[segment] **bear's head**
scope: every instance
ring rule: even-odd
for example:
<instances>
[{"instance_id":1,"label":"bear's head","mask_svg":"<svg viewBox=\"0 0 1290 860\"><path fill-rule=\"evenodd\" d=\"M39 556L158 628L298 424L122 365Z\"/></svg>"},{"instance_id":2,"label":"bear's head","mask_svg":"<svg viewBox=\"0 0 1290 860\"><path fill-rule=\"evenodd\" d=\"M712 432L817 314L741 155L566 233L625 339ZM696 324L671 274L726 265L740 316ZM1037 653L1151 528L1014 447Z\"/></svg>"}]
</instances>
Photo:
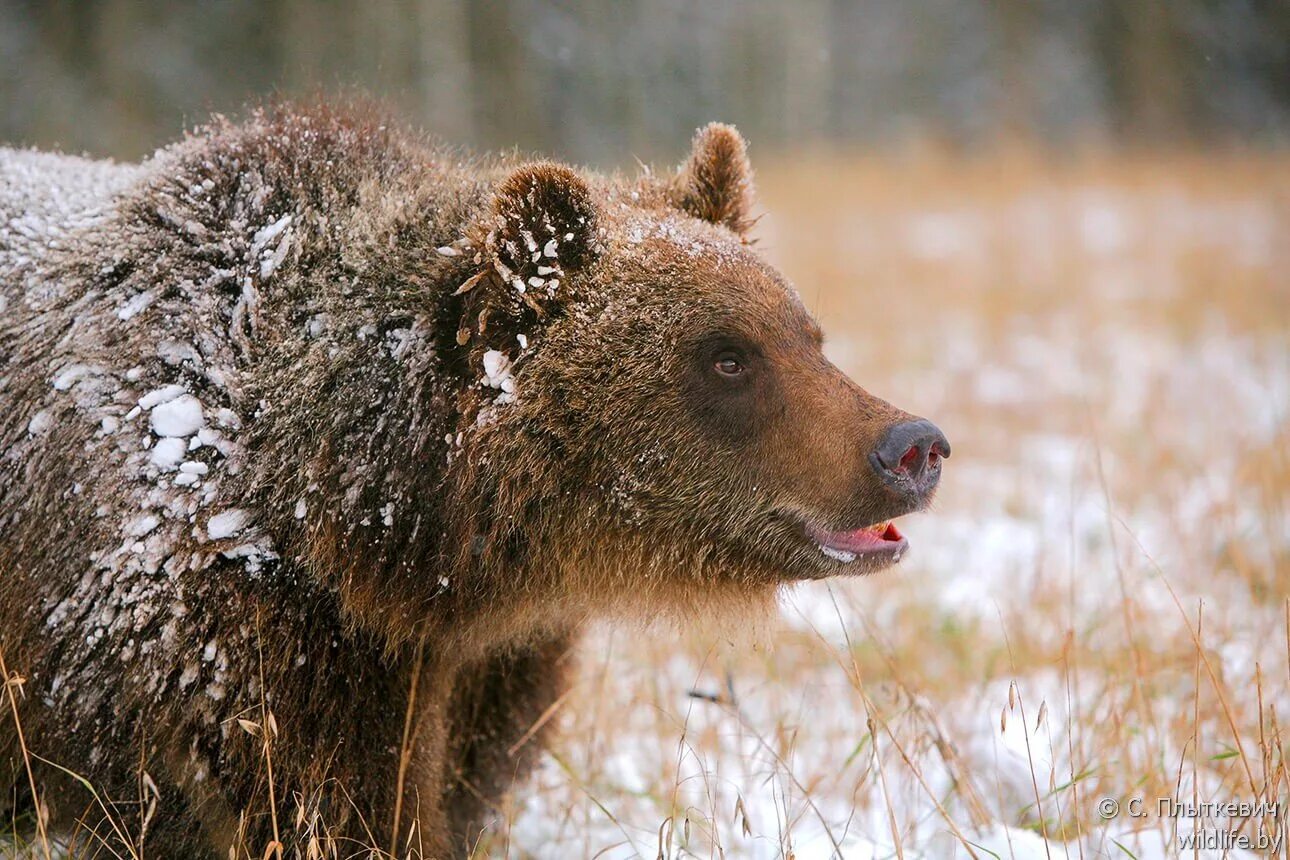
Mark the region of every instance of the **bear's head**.
<instances>
[{"instance_id":1,"label":"bear's head","mask_svg":"<svg viewBox=\"0 0 1290 860\"><path fill-rule=\"evenodd\" d=\"M890 520L928 505L951 447L937 428L868 393L824 357L820 329L789 282L750 246L752 178L743 140L733 128L714 124L698 132L689 160L672 176L608 181L552 163L524 164L500 182L473 238L484 268L463 286L461 345L478 382L464 450L457 463L471 499L485 501L471 527L475 553L504 552L512 561L539 555L631 593L724 583L743 588L878 570L899 561L908 544Z\"/></svg>"}]
</instances>

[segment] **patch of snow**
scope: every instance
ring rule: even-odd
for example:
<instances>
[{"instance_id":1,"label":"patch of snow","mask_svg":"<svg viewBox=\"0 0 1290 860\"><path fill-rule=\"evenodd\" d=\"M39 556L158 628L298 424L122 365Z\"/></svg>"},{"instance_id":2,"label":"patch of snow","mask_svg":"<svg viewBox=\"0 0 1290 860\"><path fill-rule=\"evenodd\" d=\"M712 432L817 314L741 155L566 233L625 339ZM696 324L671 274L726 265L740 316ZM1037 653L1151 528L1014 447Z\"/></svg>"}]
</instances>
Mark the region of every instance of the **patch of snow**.
<instances>
[{"instance_id":1,"label":"patch of snow","mask_svg":"<svg viewBox=\"0 0 1290 860\"><path fill-rule=\"evenodd\" d=\"M250 516L248 512L242 509L233 508L225 511L210 518L207 524L207 536L212 540L219 540L234 536L243 531L249 522Z\"/></svg>"},{"instance_id":2,"label":"patch of snow","mask_svg":"<svg viewBox=\"0 0 1290 860\"><path fill-rule=\"evenodd\" d=\"M149 458L153 465L163 472L173 471L187 453L187 446L183 438L165 437L158 440L151 450Z\"/></svg>"},{"instance_id":3,"label":"patch of snow","mask_svg":"<svg viewBox=\"0 0 1290 860\"><path fill-rule=\"evenodd\" d=\"M121 321L128 321L152 305L157 297L155 291L147 290L133 296L117 310L116 315Z\"/></svg>"},{"instance_id":4,"label":"patch of snow","mask_svg":"<svg viewBox=\"0 0 1290 860\"><path fill-rule=\"evenodd\" d=\"M54 389L58 391L68 391L79 379L100 373L102 369L96 366L83 364L72 364L62 369L54 379L52 384Z\"/></svg>"},{"instance_id":5,"label":"patch of snow","mask_svg":"<svg viewBox=\"0 0 1290 860\"><path fill-rule=\"evenodd\" d=\"M171 340L166 340L159 343L157 347L157 355L170 366L178 366L186 361L199 366L202 362L195 348L190 343Z\"/></svg>"},{"instance_id":6,"label":"patch of snow","mask_svg":"<svg viewBox=\"0 0 1290 860\"><path fill-rule=\"evenodd\" d=\"M195 433L203 427L205 423L201 403L193 396L185 394L161 404L152 409L150 416L150 426L156 435L168 437L186 437Z\"/></svg>"},{"instance_id":7,"label":"patch of snow","mask_svg":"<svg viewBox=\"0 0 1290 860\"><path fill-rule=\"evenodd\" d=\"M487 350L482 357L484 373L482 384L490 388L502 390L502 394L495 401L501 403L512 401L515 388L515 384L511 371L512 364L509 358L503 353L497 350Z\"/></svg>"},{"instance_id":8,"label":"patch of snow","mask_svg":"<svg viewBox=\"0 0 1290 860\"><path fill-rule=\"evenodd\" d=\"M241 420L237 413L230 409L226 408L220 408L216 413L216 422L221 426L230 429L236 430L241 428Z\"/></svg>"},{"instance_id":9,"label":"patch of snow","mask_svg":"<svg viewBox=\"0 0 1290 860\"><path fill-rule=\"evenodd\" d=\"M148 514L137 518L129 523L126 528L126 533L133 537L141 537L148 534L158 526L160 522L159 518L154 515Z\"/></svg>"},{"instance_id":10,"label":"patch of snow","mask_svg":"<svg viewBox=\"0 0 1290 860\"><path fill-rule=\"evenodd\" d=\"M138 400L139 407L145 410L151 410L157 406L174 400L188 391L183 385L171 384L149 392Z\"/></svg>"},{"instance_id":11,"label":"patch of snow","mask_svg":"<svg viewBox=\"0 0 1290 860\"><path fill-rule=\"evenodd\" d=\"M52 415L46 410L40 410L30 419L27 428L29 434L34 435L39 435L43 434L49 429L52 424Z\"/></svg>"},{"instance_id":12,"label":"patch of snow","mask_svg":"<svg viewBox=\"0 0 1290 860\"><path fill-rule=\"evenodd\" d=\"M292 223L292 216L287 214L268 225L258 230L254 235L251 245L251 252L252 256L256 255L283 232Z\"/></svg>"}]
</instances>

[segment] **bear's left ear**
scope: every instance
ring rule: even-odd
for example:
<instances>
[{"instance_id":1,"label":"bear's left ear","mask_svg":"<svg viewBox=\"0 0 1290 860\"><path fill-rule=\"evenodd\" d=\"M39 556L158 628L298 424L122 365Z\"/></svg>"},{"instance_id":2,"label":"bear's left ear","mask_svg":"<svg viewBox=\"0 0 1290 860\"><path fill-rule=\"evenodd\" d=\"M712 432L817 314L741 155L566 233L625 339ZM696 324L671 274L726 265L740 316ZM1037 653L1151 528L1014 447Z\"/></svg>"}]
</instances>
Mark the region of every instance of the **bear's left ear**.
<instances>
[{"instance_id":1,"label":"bear's left ear","mask_svg":"<svg viewBox=\"0 0 1290 860\"><path fill-rule=\"evenodd\" d=\"M743 237L755 219L751 215L754 197L752 169L746 154L746 143L733 126L713 122L696 132L689 158L682 172L679 205L682 210L697 218L726 227Z\"/></svg>"},{"instance_id":2,"label":"bear's left ear","mask_svg":"<svg viewBox=\"0 0 1290 860\"><path fill-rule=\"evenodd\" d=\"M521 294L531 287L544 286L568 273L584 268L595 256L597 244L597 213L588 186L571 168L550 162L538 162L519 167L497 187L492 206L493 221L486 243L502 274L512 281Z\"/></svg>"}]
</instances>

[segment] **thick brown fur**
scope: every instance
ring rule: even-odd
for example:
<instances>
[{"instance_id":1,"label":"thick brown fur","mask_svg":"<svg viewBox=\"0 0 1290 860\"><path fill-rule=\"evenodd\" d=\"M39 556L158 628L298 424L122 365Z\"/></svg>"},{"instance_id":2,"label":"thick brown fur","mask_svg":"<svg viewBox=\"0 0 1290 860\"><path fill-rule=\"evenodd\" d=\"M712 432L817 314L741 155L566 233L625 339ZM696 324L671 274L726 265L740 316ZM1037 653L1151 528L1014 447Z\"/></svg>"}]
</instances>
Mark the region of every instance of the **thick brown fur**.
<instances>
[{"instance_id":1,"label":"thick brown fur","mask_svg":"<svg viewBox=\"0 0 1290 860\"><path fill-rule=\"evenodd\" d=\"M0 647L8 667L26 679L19 711L29 750L89 779L151 858L223 856L236 843L259 855L276 834L293 856L320 834L346 855L363 843L427 858L460 854L488 823L491 809L541 748L541 733L512 749L563 690L578 632L592 616L649 617L757 611L783 583L841 572L802 532L802 521L852 528L891 515L891 501L865 458L886 426L908 417L850 382L820 355L819 331L790 286L747 247L752 181L741 137L725 125L701 130L686 166L660 177L608 177L545 161L466 159L368 113L280 107L203 127L138 167L11 151L0 162L0 266L4 306L0 335ZM64 833L93 801L78 781L34 758L37 792ZM12 721L0 722L0 812L20 817L33 801ZM711 364L735 349L747 366L743 379L714 377Z\"/></svg>"}]
</instances>

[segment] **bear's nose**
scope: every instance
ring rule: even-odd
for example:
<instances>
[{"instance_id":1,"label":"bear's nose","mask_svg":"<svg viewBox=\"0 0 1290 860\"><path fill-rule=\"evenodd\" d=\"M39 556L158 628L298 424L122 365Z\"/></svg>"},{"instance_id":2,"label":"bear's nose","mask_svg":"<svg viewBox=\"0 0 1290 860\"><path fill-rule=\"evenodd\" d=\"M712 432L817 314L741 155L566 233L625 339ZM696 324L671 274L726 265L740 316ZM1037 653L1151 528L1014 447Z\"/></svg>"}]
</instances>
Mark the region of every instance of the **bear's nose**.
<instances>
[{"instance_id":1,"label":"bear's nose","mask_svg":"<svg viewBox=\"0 0 1290 860\"><path fill-rule=\"evenodd\" d=\"M872 454L871 461L876 470L886 478L895 480L902 484L908 482L915 493L924 495L934 488L939 479L942 459L950 456L950 445L944 434L930 421L920 419L893 425L886 433Z\"/></svg>"}]
</instances>

